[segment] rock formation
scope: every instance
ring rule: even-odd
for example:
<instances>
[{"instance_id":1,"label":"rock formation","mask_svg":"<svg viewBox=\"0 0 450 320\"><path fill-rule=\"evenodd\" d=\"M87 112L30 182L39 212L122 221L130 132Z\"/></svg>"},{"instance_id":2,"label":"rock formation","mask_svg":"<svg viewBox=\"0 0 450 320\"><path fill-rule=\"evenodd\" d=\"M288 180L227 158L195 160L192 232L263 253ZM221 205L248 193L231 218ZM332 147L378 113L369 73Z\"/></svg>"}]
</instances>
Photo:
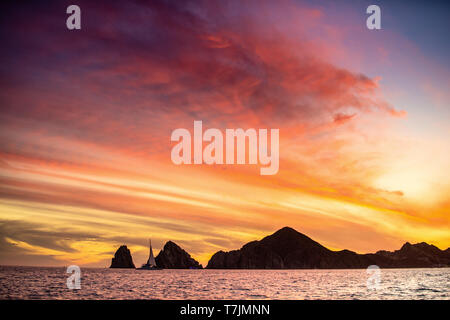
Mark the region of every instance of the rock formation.
<instances>
[{"instance_id":1,"label":"rock formation","mask_svg":"<svg viewBox=\"0 0 450 320\"><path fill-rule=\"evenodd\" d=\"M450 266L450 248L443 251L433 245L430 245L424 242L413 244L407 242L400 249L393 252L383 251L378 251L375 255L386 257L392 260L393 267L408 267L412 268L429 267L439 267Z\"/></svg>"},{"instance_id":2,"label":"rock formation","mask_svg":"<svg viewBox=\"0 0 450 320\"><path fill-rule=\"evenodd\" d=\"M184 250L172 241L168 241L164 246L155 259L158 267L166 269L188 269L192 268L197 269L201 269L202 265L195 260Z\"/></svg>"},{"instance_id":3,"label":"rock formation","mask_svg":"<svg viewBox=\"0 0 450 320\"><path fill-rule=\"evenodd\" d=\"M116 252L113 259L112 260L110 268L135 268L130 251L125 244L119 247L119 248Z\"/></svg>"},{"instance_id":4,"label":"rock formation","mask_svg":"<svg viewBox=\"0 0 450 320\"><path fill-rule=\"evenodd\" d=\"M423 243L412 245L407 242L401 249L394 252L380 251L374 254L358 254L349 250L333 251L328 249L306 236L289 227L285 227L259 241L253 241L244 245L241 249L228 252L220 251L214 254L208 263L207 268L218 269L293 269L318 268L323 269L366 268L370 265L377 265L382 268L421 267L435 267L450 266L450 259L449 250L442 251L437 247Z\"/></svg>"}]
</instances>

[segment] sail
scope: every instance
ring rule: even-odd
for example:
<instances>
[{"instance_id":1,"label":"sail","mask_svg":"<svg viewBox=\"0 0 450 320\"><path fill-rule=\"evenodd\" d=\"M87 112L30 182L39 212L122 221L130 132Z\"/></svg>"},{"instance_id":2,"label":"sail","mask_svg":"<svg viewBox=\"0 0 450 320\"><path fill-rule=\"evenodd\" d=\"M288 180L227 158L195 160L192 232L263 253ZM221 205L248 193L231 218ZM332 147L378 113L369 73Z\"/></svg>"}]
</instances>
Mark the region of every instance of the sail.
<instances>
[{"instance_id":1,"label":"sail","mask_svg":"<svg viewBox=\"0 0 450 320\"><path fill-rule=\"evenodd\" d=\"M151 240L149 240L149 244L150 248L149 258L147 262L147 265L154 267L156 267L156 263L153 253L152 249Z\"/></svg>"}]
</instances>

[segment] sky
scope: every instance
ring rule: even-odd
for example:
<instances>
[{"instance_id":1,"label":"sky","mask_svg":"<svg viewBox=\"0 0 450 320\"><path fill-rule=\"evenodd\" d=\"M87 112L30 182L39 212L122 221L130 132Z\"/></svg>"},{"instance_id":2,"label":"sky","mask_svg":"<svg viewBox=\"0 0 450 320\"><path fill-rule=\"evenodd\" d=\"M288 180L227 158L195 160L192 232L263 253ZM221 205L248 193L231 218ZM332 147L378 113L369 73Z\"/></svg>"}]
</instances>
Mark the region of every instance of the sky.
<instances>
[{"instance_id":1,"label":"sky","mask_svg":"<svg viewBox=\"0 0 450 320\"><path fill-rule=\"evenodd\" d=\"M450 244L450 87L448 2L390 1L159 1L75 1L22 2L1 3L0 38L2 43L0 74L0 265L16 265L108 267L115 250L124 243L130 248L136 266L145 262L148 253L147 240L151 236L155 255L169 239L180 245L204 265L219 250L233 250L289 225L333 250L347 249L362 253L399 249L404 242L427 242L445 250ZM202 120L204 129L251 128L278 128L280 133L280 166L277 175L260 176L260 165L174 165L171 160L171 132L179 127L193 131L193 121ZM81 9L81 30L66 29L66 7L76 3ZM366 8L373 3L381 7L381 30L368 30Z\"/></svg>"}]
</instances>

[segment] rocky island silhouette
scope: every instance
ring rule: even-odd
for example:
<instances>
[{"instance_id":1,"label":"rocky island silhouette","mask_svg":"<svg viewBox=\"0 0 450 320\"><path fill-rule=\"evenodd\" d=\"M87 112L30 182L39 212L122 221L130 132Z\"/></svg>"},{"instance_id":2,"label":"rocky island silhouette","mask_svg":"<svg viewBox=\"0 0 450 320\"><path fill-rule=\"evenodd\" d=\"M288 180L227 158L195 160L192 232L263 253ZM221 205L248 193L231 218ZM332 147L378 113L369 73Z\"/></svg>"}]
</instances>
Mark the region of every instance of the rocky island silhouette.
<instances>
[{"instance_id":1,"label":"rocky island silhouette","mask_svg":"<svg viewBox=\"0 0 450 320\"><path fill-rule=\"evenodd\" d=\"M252 241L244 245L240 249L227 252L219 251L213 254L206 267L208 269L353 269L366 268L371 265L376 265L382 268L415 268L450 267L450 248L443 250L424 242L413 244L406 242L400 249L393 252L382 250L375 253L361 254L348 250L333 251L325 247L303 234L289 227L285 227L260 240ZM155 259L158 267L169 269L199 269L203 267L187 252L172 241L168 241ZM112 260L111 268L134 268L130 251L124 246L120 246Z\"/></svg>"},{"instance_id":2,"label":"rocky island silhouette","mask_svg":"<svg viewBox=\"0 0 450 320\"><path fill-rule=\"evenodd\" d=\"M157 268L162 269L203 269L202 265L194 259L188 253L175 243L172 241L167 241L163 248L156 257L155 260ZM126 245L122 245L116 252L112 261L110 268L135 268L132 259L131 253Z\"/></svg>"}]
</instances>

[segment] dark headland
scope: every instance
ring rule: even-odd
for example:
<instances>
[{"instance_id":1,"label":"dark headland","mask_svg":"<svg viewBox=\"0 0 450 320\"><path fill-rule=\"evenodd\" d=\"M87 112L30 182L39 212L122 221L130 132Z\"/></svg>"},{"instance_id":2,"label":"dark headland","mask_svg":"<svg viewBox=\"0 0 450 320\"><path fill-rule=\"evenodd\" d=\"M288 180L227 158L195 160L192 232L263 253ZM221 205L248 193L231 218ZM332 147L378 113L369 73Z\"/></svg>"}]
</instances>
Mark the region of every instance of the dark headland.
<instances>
[{"instance_id":1,"label":"dark headland","mask_svg":"<svg viewBox=\"0 0 450 320\"><path fill-rule=\"evenodd\" d=\"M436 247L423 242L416 244L405 243L399 250L392 252L382 251L372 254L359 254L348 250L336 251L329 250L317 242L289 227L285 227L258 241L253 241L246 244L240 249L227 252L220 251L214 254L208 263L207 268L214 269L337 269L366 268L371 265L376 265L382 268L410 268L433 267L450 267L450 248L443 251Z\"/></svg>"},{"instance_id":2,"label":"dark headland","mask_svg":"<svg viewBox=\"0 0 450 320\"><path fill-rule=\"evenodd\" d=\"M415 244L406 243L398 250L391 252L385 250L367 254L359 254L348 250L334 251L330 250L303 234L289 227L285 227L258 241L253 241L246 244L240 249L227 252L219 251L214 254L209 261L206 268L211 269L347 269L366 268L371 265L376 265L382 268L415 268L450 267L450 248L443 250L423 242ZM199 269L203 267L184 250L172 241L168 241L155 259L158 267L166 269ZM126 246L121 246L117 251L112 261L111 268L135 268L130 253Z\"/></svg>"}]
</instances>

